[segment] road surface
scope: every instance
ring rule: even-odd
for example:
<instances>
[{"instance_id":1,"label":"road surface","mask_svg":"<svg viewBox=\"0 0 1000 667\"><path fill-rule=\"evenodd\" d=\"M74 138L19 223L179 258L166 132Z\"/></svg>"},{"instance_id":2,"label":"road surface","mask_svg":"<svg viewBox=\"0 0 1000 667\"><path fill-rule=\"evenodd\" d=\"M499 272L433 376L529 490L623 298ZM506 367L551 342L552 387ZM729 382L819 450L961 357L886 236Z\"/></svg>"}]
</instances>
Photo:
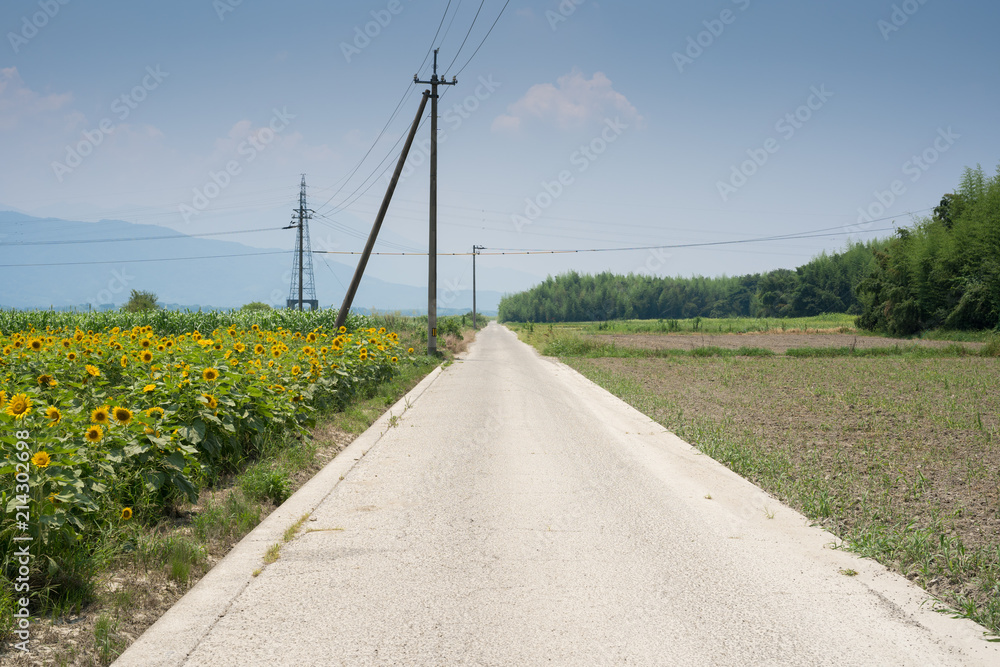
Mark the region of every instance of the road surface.
<instances>
[{"instance_id":1,"label":"road surface","mask_svg":"<svg viewBox=\"0 0 1000 667\"><path fill-rule=\"evenodd\" d=\"M876 564L830 548L834 538L560 363L541 357L503 327L491 323L464 358L430 378L354 446L253 533L117 662L124 665L1000 665L1000 650L982 640L982 627L930 611L920 590ZM303 513L311 514L303 529L256 578L263 550Z\"/></svg>"}]
</instances>

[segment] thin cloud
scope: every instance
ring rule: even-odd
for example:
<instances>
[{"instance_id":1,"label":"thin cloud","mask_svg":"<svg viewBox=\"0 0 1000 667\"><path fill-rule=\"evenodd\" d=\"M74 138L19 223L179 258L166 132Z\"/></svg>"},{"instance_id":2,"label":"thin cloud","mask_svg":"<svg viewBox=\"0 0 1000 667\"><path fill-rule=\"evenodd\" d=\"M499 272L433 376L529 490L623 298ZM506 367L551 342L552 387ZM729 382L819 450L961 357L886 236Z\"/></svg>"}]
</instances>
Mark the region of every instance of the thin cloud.
<instances>
[{"instance_id":1,"label":"thin cloud","mask_svg":"<svg viewBox=\"0 0 1000 667\"><path fill-rule=\"evenodd\" d=\"M16 67L0 68L0 129L5 130L12 129L17 126L22 118L29 118L59 110L72 100L72 93L41 95L26 86Z\"/></svg>"},{"instance_id":2,"label":"thin cloud","mask_svg":"<svg viewBox=\"0 0 1000 667\"><path fill-rule=\"evenodd\" d=\"M558 78L555 85L546 83L533 85L522 98L508 106L507 113L495 118L492 125L493 131L517 131L529 120L537 120L564 130L575 129L611 116L628 118L636 122L641 122L642 118L638 111L624 95L614 90L611 80L603 72L595 72L589 80L576 68L568 74Z\"/></svg>"}]
</instances>

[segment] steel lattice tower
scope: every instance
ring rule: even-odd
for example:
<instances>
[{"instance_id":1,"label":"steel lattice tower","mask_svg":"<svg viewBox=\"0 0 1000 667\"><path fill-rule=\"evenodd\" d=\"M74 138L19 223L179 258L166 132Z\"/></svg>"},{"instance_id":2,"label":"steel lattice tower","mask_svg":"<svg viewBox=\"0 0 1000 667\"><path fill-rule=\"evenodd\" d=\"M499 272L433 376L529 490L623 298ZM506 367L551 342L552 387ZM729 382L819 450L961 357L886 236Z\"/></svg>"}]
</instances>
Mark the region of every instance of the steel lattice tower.
<instances>
[{"instance_id":1,"label":"steel lattice tower","mask_svg":"<svg viewBox=\"0 0 1000 667\"><path fill-rule=\"evenodd\" d=\"M305 303L309 305L311 310L316 310L319 304L316 296L314 278L313 261L307 221L312 217L313 210L307 208L305 175L303 173L300 186L299 208L293 211L292 221L286 229L298 229L293 257L292 275L289 295L286 304L288 308L297 308L303 311Z\"/></svg>"}]
</instances>

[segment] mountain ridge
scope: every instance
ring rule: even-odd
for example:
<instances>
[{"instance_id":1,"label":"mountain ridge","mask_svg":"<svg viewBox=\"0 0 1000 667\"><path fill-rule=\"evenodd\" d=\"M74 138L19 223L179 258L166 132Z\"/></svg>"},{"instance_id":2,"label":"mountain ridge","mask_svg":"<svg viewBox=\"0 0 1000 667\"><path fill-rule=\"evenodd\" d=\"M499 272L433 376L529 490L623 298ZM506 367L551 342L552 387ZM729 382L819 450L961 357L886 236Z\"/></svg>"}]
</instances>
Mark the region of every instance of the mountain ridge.
<instances>
[{"instance_id":1,"label":"mountain ridge","mask_svg":"<svg viewBox=\"0 0 1000 667\"><path fill-rule=\"evenodd\" d=\"M162 303L220 308L234 308L257 300L275 307L285 307L291 278L292 250L259 248L220 239L188 236L166 227L115 220L82 222L51 218L38 218L13 210L0 211L0 308L116 308L126 302L132 289L155 292ZM426 286L399 284L366 275L354 300L358 310L426 312ZM327 271L314 270L316 290L322 307L339 306L355 267L333 259L326 259ZM470 290L439 291L439 312L464 312L472 308ZM479 289L476 300L484 313L497 311L501 293ZM141 242L127 239L160 237L164 240Z\"/></svg>"}]
</instances>

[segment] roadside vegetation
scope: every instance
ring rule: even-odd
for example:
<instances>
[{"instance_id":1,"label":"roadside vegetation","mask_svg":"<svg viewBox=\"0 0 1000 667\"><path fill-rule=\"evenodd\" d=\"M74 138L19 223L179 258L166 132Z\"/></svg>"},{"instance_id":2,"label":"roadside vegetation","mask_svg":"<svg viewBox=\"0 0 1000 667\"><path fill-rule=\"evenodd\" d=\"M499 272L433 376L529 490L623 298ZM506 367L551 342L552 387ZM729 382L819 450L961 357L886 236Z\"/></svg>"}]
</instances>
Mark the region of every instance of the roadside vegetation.
<instances>
[{"instance_id":1,"label":"roadside vegetation","mask_svg":"<svg viewBox=\"0 0 1000 667\"><path fill-rule=\"evenodd\" d=\"M518 335L545 354L556 356L697 447L843 539L842 547L878 561L926 589L947 611L976 620L996 636L1000 631L1000 391L1000 336L984 333L974 342L900 341L836 331L817 333L802 321L788 320L786 328L757 329L757 333L729 334L725 321L712 323L719 333L703 336L692 333L693 322L682 322L674 333L640 333L659 323L627 323L613 336L597 325L515 325ZM788 347L788 340L808 340L809 347ZM733 321L733 329L745 329L745 323Z\"/></svg>"},{"instance_id":2,"label":"roadside vegetation","mask_svg":"<svg viewBox=\"0 0 1000 667\"><path fill-rule=\"evenodd\" d=\"M439 329L450 332L438 345L443 355L426 357L426 319L387 315L349 318L350 331L330 333L335 313L279 311L252 308L237 312L169 313L152 309L115 313L0 312L0 390L4 390L2 449L4 472L13 475L18 454L14 430L30 430L29 470L32 546L31 583L31 655L13 652L17 565L11 540L19 534L12 511L4 513L0 533L5 556L0 588L0 662L22 664L108 665L243 537L438 364L472 336L458 318L439 318ZM0 488L5 508L17 501L14 486ZM91 423L104 404L109 405L107 422ZM101 426L101 438L86 436L94 426Z\"/></svg>"}]
</instances>

